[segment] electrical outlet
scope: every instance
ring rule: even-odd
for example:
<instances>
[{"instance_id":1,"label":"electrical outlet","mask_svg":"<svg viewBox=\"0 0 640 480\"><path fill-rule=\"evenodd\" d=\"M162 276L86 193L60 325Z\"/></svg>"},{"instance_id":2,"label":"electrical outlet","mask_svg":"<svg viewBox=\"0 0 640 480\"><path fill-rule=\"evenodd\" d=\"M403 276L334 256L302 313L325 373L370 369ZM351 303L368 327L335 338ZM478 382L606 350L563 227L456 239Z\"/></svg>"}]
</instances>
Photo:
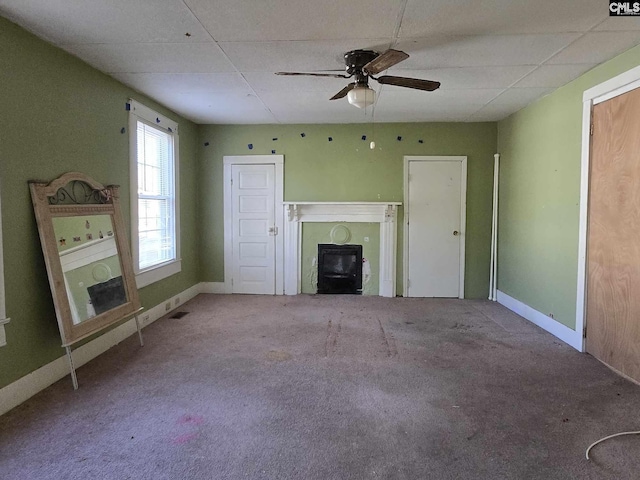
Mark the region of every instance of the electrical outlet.
<instances>
[{"instance_id":1,"label":"electrical outlet","mask_svg":"<svg viewBox=\"0 0 640 480\"><path fill-rule=\"evenodd\" d=\"M552 319L554 319L555 318L553 313L549 313L548 316Z\"/></svg>"},{"instance_id":2,"label":"electrical outlet","mask_svg":"<svg viewBox=\"0 0 640 480\"><path fill-rule=\"evenodd\" d=\"M171 302L167 302L165 305L165 311L170 311L171 309Z\"/></svg>"},{"instance_id":3,"label":"electrical outlet","mask_svg":"<svg viewBox=\"0 0 640 480\"><path fill-rule=\"evenodd\" d=\"M142 322L145 326L149 321L150 316L147 314L142 317Z\"/></svg>"},{"instance_id":4,"label":"electrical outlet","mask_svg":"<svg viewBox=\"0 0 640 480\"><path fill-rule=\"evenodd\" d=\"M180 298L178 297L176 297L174 301L174 305L177 306L180 304Z\"/></svg>"}]
</instances>

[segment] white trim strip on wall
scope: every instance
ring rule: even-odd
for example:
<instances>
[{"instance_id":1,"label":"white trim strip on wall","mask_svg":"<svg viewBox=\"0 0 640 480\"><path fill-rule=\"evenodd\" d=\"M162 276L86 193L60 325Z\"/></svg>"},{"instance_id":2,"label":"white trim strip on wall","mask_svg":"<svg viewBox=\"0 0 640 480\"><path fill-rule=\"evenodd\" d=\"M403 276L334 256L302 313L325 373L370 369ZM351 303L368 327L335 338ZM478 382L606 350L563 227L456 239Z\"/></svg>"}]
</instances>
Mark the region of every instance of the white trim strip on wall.
<instances>
[{"instance_id":1,"label":"white trim strip on wall","mask_svg":"<svg viewBox=\"0 0 640 480\"><path fill-rule=\"evenodd\" d=\"M581 331L574 330L512 297L498 290L497 293L497 302L540 327L574 348L579 351L582 351L582 336Z\"/></svg>"},{"instance_id":2,"label":"white trim strip on wall","mask_svg":"<svg viewBox=\"0 0 640 480\"><path fill-rule=\"evenodd\" d=\"M589 184L590 140L591 111L592 107L591 100L583 102L582 146L580 181L579 229L578 244L577 283L576 308L576 330L583 332L585 327L585 322L586 310L585 306L586 298L586 260L587 238L588 200ZM585 351L584 337L580 351Z\"/></svg>"},{"instance_id":3,"label":"white trim strip on wall","mask_svg":"<svg viewBox=\"0 0 640 480\"><path fill-rule=\"evenodd\" d=\"M488 300L497 301L497 290L498 276L497 265L498 221L499 180L499 168L500 154L494 154L494 175L493 194L492 229L491 248L489 293Z\"/></svg>"},{"instance_id":4,"label":"white trim strip on wall","mask_svg":"<svg viewBox=\"0 0 640 480\"><path fill-rule=\"evenodd\" d=\"M465 299L465 282L466 260L466 210L467 188L467 157L463 156L461 162L461 196L460 200L461 204L460 223L460 234L459 257L460 261L459 272L459 299Z\"/></svg>"},{"instance_id":5,"label":"white trim strip on wall","mask_svg":"<svg viewBox=\"0 0 640 480\"><path fill-rule=\"evenodd\" d=\"M6 317L5 303L4 282L4 273L2 239L2 227L1 204L0 206L0 347L6 345L6 339L4 325L9 323L10 319Z\"/></svg>"}]
</instances>

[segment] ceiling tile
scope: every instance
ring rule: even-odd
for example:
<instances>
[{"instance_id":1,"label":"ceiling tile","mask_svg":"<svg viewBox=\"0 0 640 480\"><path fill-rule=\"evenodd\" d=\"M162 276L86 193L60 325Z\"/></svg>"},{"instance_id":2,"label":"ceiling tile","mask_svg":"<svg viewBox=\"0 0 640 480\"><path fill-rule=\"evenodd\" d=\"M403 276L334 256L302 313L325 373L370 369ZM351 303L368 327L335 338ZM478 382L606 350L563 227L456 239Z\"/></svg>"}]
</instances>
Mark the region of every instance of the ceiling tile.
<instances>
[{"instance_id":1,"label":"ceiling tile","mask_svg":"<svg viewBox=\"0 0 640 480\"><path fill-rule=\"evenodd\" d=\"M123 72L128 73L200 73L233 72L234 68L224 55L214 43L207 43L187 44L181 43L169 44L137 43L133 44L63 45L62 48L79 57L91 65L107 73Z\"/></svg>"},{"instance_id":2,"label":"ceiling tile","mask_svg":"<svg viewBox=\"0 0 640 480\"><path fill-rule=\"evenodd\" d=\"M389 48L390 42L384 39L370 39L372 40L349 41L297 41L248 43L242 42L220 43L220 46L234 65L242 72L253 72L260 71L265 72L288 71L311 72L319 70L331 69L345 71L344 53L354 49L372 49L378 51L383 51Z\"/></svg>"},{"instance_id":3,"label":"ceiling tile","mask_svg":"<svg viewBox=\"0 0 640 480\"><path fill-rule=\"evenodd\" d=\"M594 67L596 64L576 64L574 65L543 65L537 68L532 72L513 86L515 87L551 87L556 88L564 85Z\"/></svg>"},{"instance_id":4,"label":"ceiling tile","mask_svg":"<svg viewBox=\"0 0 640 480\"><path fill-rule=\"evenodd\" d=\"M538 99L552 92L553 88L510 88L469 117L469 121L489 121L500 120L523 108Z\"/></svg>"},{"instance_id":5,"label":"ceiling tile","mask_svg":"<svg viewBox=\"0 0 640 480\"><path fill-rule=\"evenodd\" d=\"M493 111L482 109L474 113L470 116L465 119L465 121L470 122L496 122L502 120L507 117L512 113L509 108L505 107L501 109L497 109Z\"/></svg>"},{"instance_id":6,"label":"ceiling tile","mask_svg":"<svg viewBox=\"0 0 640 480\"><path fill-rule=\"evenodd\" d=\"M392 86L385 86L380 95L379 101L377 102L376 107L383 108L393 105L408 109L427 109L435 107L443 107L447 108L473 106L482 106L498 96L505 89L479 89L449 90L441 89L431 92L426 92Z\"/></svg>"},{"instance_id":7,"label":"ceiling tile","mask_svg":"<svg viewBox=\"0 0 640 480\"><path fill-rule=\"evenodd\" d=\"M385 37L392 38L403 0L328 0L309 2L297 0L272 0L268 1L244 0L185 0L187 4L217 41L252 41L360 39Z\"/></svg>"},{"instance_id":8,"label":"ceiling tile","mask_svg":"<svg viewBox=\"0 0 640 480\"><path fill-rule=\"evenodd\" d=\"M408 0L400 32L400 38L415 37L424 37L430 35L474 35L495 34L585 32L608 16L607 4L601 0L524 0L483 0L480 5L477 0L456 0L424 2L424 0Z\"/></svg>"},{"instance_id":9,"label":"ceiling tile","mask_svg":"<svg viewBox=\"0 0 640 480\"><path fill-rule=\"evenodd\" d=\"M248 72L243 74L248 83L257 92L271 92L275 93L302 92L319 92L328 98L352 81L351 79L329 78L302 76L280 76L276 75L272 72ZM375 82L371 82L371 86L374 87Z\"/></svg>"},{"instance_id":10,"label":"ceiling tile","mask_svg":"<svg viewBox=\"0 0 640 480\"><path fill-rule=\"evenodd\" d=\"M496 67L470 67L448 68L425 70L416 70L390 69L388 74L391 75L433 80L441 82L441 89L472 89L495 88L506 88L510 86L533 70L535 66L498 66Z\"/></svg>"},{"instance_id":11,"label":"ceiling tile","mask_svg":"<svg viewBox=\"0 0 640 480\"><path fill-rule=\"evenodd\" d=\"M275 123L275 118L265 107L258 97L252 94L240 94L228 93L182 94L175 94L163 95L160 99L161 103L197 123L238 124L250 124Z\"/></svg>"},{"instance_id":12,"label":"ceiling tile","mask_svg":"<svg viewBox=\"0 0 640 480\"><path fill-rule=\"evenodd\" d=\"M315 111L311 117L309 110L299 111L290 109L274 115L279 123L286 124L340 124L367 123L371 123L371 117L351 112L319 111Z\"/></svg>"},{"instance_id":13,"label":"ceiling tile","mask_svg":"<svg viewBox=\"0 0 640 480\"><path fill-rule=\"evenodd\" d=\"M617 31L640 30L640 17L608 17L605 21L598 25L594 30L599 31Z\"/></svg>"},{"instance_id":14,"label":"ceiling tile","mask_svg":"<svg viewBox=\"0 0 640 480\"><path fill-rule=\"evenodd\" d=\"M402 62L402 69L415 69L456 67L534 65L540 64L576 39L580 34L541 34L539 35L495 35L460 37L456 36L406 40L399 42L397 48L410 54L410 58Z\"/></svg>"},{"instance_id":15,"label":"ceiling tile","mask_svg":"<svg viewBox=\"0 0 640 480\"><path fill-rule=\"evenodd\" d=\"M324 110L315 110L311 116L309 109L303 110L290 109L280 110L274 114L279 123L286 124L339 124L370 123L372 120L369 112L366 116L363 111L350 107L357 111L335 110L330 111Z\"/></svg>"},{"instance_id":16,"label":"ceiling tile","mask_svg":"<svg viewBox=\"0 0 640 480\"><path fill-rule=\"evenodd\" d=\"M152 95L163 93L172 93L176 94L187 93L226 92L252 93L251 89L239 73L200 74L196 73L113 73L112 76L123 83L139 91L143 91L147 94Z\"/></svg>"},{"instance_id":17,"label":"ceiling tile","mask_svg":"<svg viewBox=\"0 0 640 480\"><path fill-rule=\"evenodd\" d=\"M309 95L303 92L292 92L288 93L276 93L262 94L261 98L281 123L359 123L371 121L372 108L359 109L349 104L346 98L330 101L327 96Z\"/></svg>"},{"instance_id":18,"label":"ceiling tile","mask_svg":"<svg viewBox=\"0 0 640 480\"><path fill-rule=\"evenodd\" d=\"M521 108L546 95L552 92L554 88L510 88L494 99L489 105L505 105L514 106L517 108Z\"/></svg>"},{"instance_id":19,"label":"ceiling tile","mask_svg":"<svg viewBox=\"0 0 640 480\"><path fill-rule=\"evenodd\" d=\"M294 92L305 93L318 99L329 99L354 80L352 79L328 78L324 78L301 76L279 76L269 72L251 72L243 74L251 87L258 93L274 93L279 94L283 93L288 94ZM369 86L374 90L379 91L382 86L374 81L370 81Z\"/></svg>"},{"instance_id":20,"label":"ceiling tile","mask_svg":"<svg viewBox=\"0 0 640 480\"><path fill-rule=\"evenodd\" d=\"M380 109L376 112L375 121L379 123L393 123L416 122L462 122L466 121L472 111L469 107L452 109L433 108L428 110L406 110L395 107L384 108L384 110Z\"/></svg>"},{"instance_id":21,"label":"ceiling tile","mask_svg":"<svg viewBox=\"0 0 640 480\"><path fill-rule=\"evenodd\" d=\"M640 31L628 31L626 32L595 32L587 33L548 61L549 64L573 64L584 63L597 64L605 61L640 43Z\"/></svg>"},{"instance_id":22,"label":"ceiling tile","mask_svg":"<svg viewBox=\"0 0 640 480\"><path fill-rule=\"evenodd\" d=\"M439 121L463 121L474 112L500 94L504 90L502 89L439 90L432 92L423 92L385 86L376 105L376 120L383 122L394 122L403 121L416 122Z\"/></svg>"},{"instance_id":23,"label":"ceiling tile","mask_svg":"<svg viewBox=\"0 0 640 480\"><path fill-rule=\"evenodd\" d=\"M98 1L88 2L84 0L0 0L0 13L56 44L97 43L176 42L199 42L214 41L181 0L172 0Z\"/></svg>"}]
</instances>

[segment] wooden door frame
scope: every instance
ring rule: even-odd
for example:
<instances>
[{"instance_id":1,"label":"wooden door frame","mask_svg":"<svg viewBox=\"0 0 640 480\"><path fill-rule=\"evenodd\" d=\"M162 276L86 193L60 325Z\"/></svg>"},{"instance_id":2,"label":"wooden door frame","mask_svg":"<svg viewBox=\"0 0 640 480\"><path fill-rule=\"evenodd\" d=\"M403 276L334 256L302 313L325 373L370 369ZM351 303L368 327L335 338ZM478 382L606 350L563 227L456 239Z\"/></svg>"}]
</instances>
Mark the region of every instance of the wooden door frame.
<instances>
[{"instance_id":1,"label":"wooden door frame","mask_svg":"<svg viewBox=\"0 0 640 480\"><path fill-rule=\"evenodd\" d=\"M224 244L224 293L232 294L233 262L232 185L232 166L237 165L273 165L275 169L275 198L274 212L277 231L275 242L275 295L284 295L284 216L283 203L284 181L283 169L284 155L243 155L241 156L223 156L223 176Z\"/></svg>"},{"instance_id":2,"label":"wooden door frame","mask_svg":"<svg viewBox=\"0 0 640 480\"><path fill-rule=\"evenodd\" d=\"M403 227L403 296L408 297L408 285L409 237L408 233L409 219L409 192L408 188L409 180L409 162L415 162L444 161L457 162L461 162L461 198L460 221L460 237L459 260L460 264L459 283L459 293L458 298L464 299L465 263L466 237L466 207L467 185L467 156L404 156L404 172L403 176L404 180L403 188L404 192L404 201L403 208L404 212Z\"/></svg>"},{"instance_id":3,"label":"wooden door frame","mask_svg":"<svg viewBox=\"0 0 640 480\"><path fill-rule=\"evenodd\" d=\"M593 106L633 90L640 88L640 67L636 67L585 91L583 97L582 137L579 221L578 265L577 280L576 319L575 337L569 343L581 352L586 352L586 313L587 275L588 225L589 215L588 202L589 198L591 130Z\"/></svg>"}]
</instances>

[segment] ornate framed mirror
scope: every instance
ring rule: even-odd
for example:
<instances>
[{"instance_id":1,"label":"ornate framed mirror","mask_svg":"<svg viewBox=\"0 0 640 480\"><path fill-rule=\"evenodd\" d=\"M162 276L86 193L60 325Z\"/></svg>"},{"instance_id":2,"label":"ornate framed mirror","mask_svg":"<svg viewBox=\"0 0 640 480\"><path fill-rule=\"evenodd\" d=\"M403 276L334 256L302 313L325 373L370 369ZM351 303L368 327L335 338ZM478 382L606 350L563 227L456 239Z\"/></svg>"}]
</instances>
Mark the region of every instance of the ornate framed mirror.
<instances>
[{"instance_id":1,"label":"ornate framed mirror","mask_svg":"<svg viewBox=\"0 0 640 480\"><path fill-rule=\"evenodd\" d=\"M135 279L132 260L119 204L119 186L104 186L86 175L71 171L48 183L29 181L33 204L63 347L68 353L74 389L77 385L71 350L71 345L127 317L135 316L141 345L142 339L138 314L141 309Z\"/></svg>"}]
</instances>

